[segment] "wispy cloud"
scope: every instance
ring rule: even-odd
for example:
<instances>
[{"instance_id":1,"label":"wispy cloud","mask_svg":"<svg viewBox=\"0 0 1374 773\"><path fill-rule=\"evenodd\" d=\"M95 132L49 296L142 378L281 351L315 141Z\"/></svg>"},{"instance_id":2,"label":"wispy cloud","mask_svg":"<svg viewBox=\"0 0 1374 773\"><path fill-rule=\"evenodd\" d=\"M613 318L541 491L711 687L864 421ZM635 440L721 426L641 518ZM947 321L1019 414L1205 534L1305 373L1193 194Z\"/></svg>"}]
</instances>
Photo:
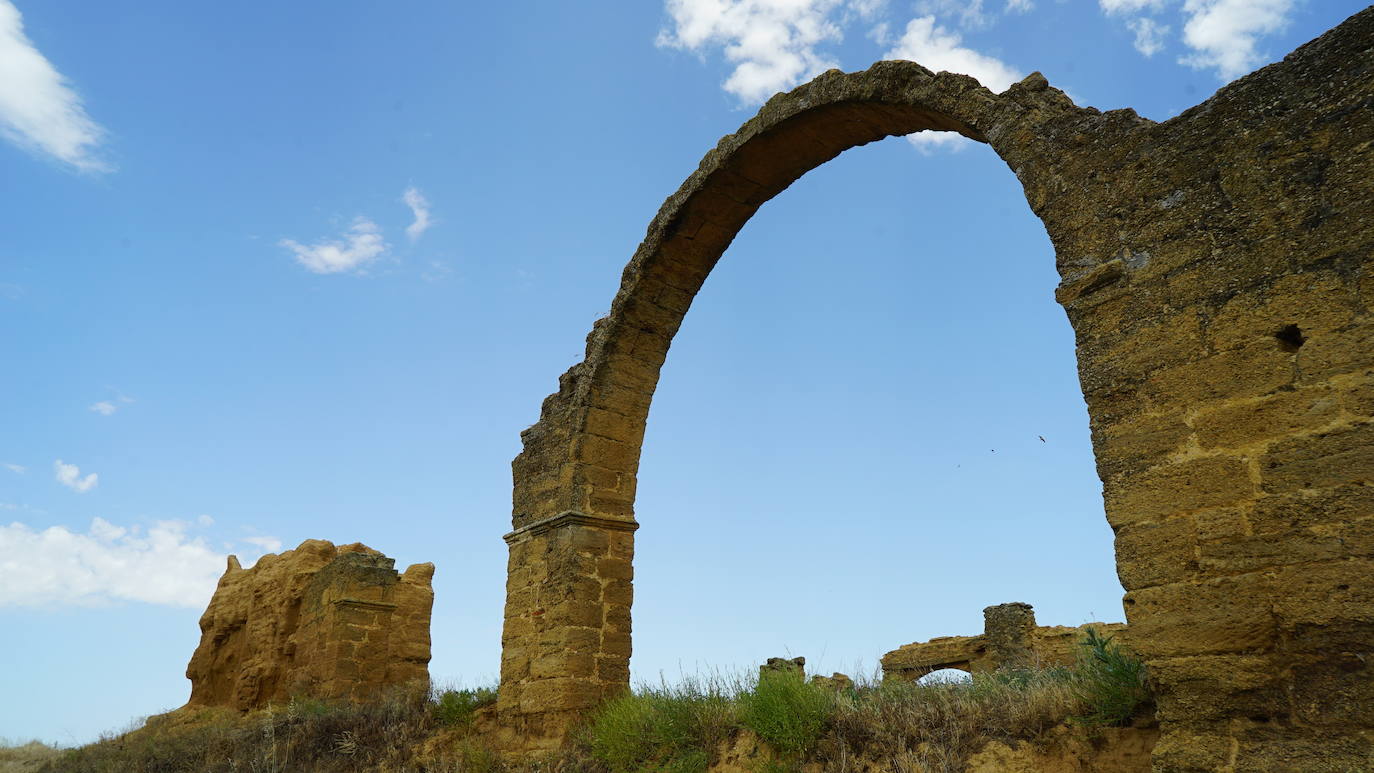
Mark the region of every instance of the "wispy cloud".
<instances>
[{"instance_id":1,"label":"wispy cloud","mask_svg":"<svg viewBox=\"0 0 1374 773\"><path fill-rule=\"evenodd\" d=\"M25 474L27 471L27 467L17 464L6 462L0 464L2 466L16 474Z\"/></svg>"},{"instance_id":2,"label":"wispy cloud","mask_svg":"<svg viewBox=\"0 0 1374 773\"><path fill-rule=\"evenodd\" d=\"M1160 21L1157 15L1175 12L1182 25L1182 42L1193 52L1177 58L1179 63L1200 70L1212 69L1221 80L1228 81L1248 73L1265 62L1266 56L1259 51L1259 38L1280 31L1286 27L1297 0L1185 0L1180 4L1175 0L1099 0L1099 6L1107 15L1127 17L1127 27L1135 34L1134 48L1148 58L1164 49L1168 35L1173 27Z\"/></svg>"},{"instance_id":3,"label":"wispy cloud","mask_svg":"<svg viewBox=\"0 0 1374 773\"><path fill-rule=\"evenodd\" d=\"M384 254L389 247L383 238L379 227L372 221L364 217L357 217L341 239L321 241L311 245L303 245L291 239L283 239L278 243L293 252L297 261L312 272L320 274L340 273L356 269Z\"/></svg>"},{"instance_id":4,"label":"wispy cloud","mask_svg":"<svg viewBox=\"0 0 1374 773\"><path fill-rule=\"evenodd\" d=\"M405 228L408 239L413 242L419 239L422 234L432 226L430 205L428 201L416 187L412 186L406 189L403 194L403 201L411 210L413 217L413 222Z\"/></svg>"},{"instance_id":5,"label":"wispy cloud","mask_svg":"<svg viewBox=\"0 0 1374 773\"><path fill-rule=\"evenodd\" d=\"M1127 25L1130 30L1135 33L1134 48L1146 57L1150 57L1162 50L1164 45L1164 39L1170 30L1169 26L1160 24L1156 21L1147 17L1139 17L1129 21Z\"/></svg>"},{"instance_id":6,"label":"wispy cloud","mask_svg":"<svg viewBox=\"0 0 1374 773\"><path fill-rule=\"evenodd\" d=\"M77 465L64 463L59 459L54 462L55 479L63 485L79 493L87 493L98 485L98 474L90 473L83 478Z\"/></svg>"},{"instance_id":7,"label":"wispy cloud","mask_svg":"<svg viewBox=\"0 0 1374 773\"><path fill-rule=\"evenodd\" d=\"M1109 14L1121 14L1136 13L1147 10L1161 10L1169 0L1099 0L1099 4L1103 11Z\"/></svg>"},{"instance_id":8,"label":"wispy cloud","mask_svg":"<svg viewBox=\"0 0 1374 773\"><path fill-rule=\"evenodd\" d=\"M183 607L200 608L207 603L225 566L226 554L212 550L202 538L189 536L187 523L175 520L159 521L147 529L119 527L101 518L94 518L87 532L76 532L59 525L39 531L17 521L0 529L0 606L101 605L123 600Z\"/></svg>"},{"instance_id":9,"label":"wispy cloud","mask_svg":"<svg viewBox=\"0 0 1374 773\"><path fill-rule=\"evenodd\" d=\"M989 26L993 17L984 10L984 0L918 0L914 5L917 14L924 16L936 16L957 21L959 26L972 29Z\"/></svg>"},{"instance_id":10,"label":"wispy cloud","mask_svg":"<svg viewBox=\"0 0 1374 773\"><path fill-rule=\"evenodd\" d=\"M274 537L261 536L242 538L243 542L257 546L265 553L275 553L280 551L283 543L280 539Z\"/></svg>"},{"instance_id":11,"label":"wispy cloud","mask_svg":"<svg viewBox=\"0 0 1374 773\"><path fill-rule=\"evenodd\" d=\"M722 87L746 104L758 104L779 91L790 88L838 64L836 60L818 51L820 45L839 41L843 35L834 14L845 6L840 0L666 0L665 6L671 20L670 28L661 29L656 41L658 46L702 53L719 47L735 68ZM873 3L862 1L853 6L861 16L877 9Z\"/></svg>"},{"instance_id":12,"label":"wispy cloud","mask_svg":"<svg viewBox=\"0 0 1374 773\"><path fill-rule=\"evenodd\" d=\"M42 55L25 33L22 15L10 0L0 0L0 95L0 134L10 141L31 151L48 155L77 169L90 172L107 171L112 168L95 154L106 132L86 114L80 98L63 75Z\"/></svg>"},{"instance_id":13,"label":"wispy cloud","mask_svg":"<svg viewBox=\"0 0 1374 773\"><path fill-rule=\"evenodd\" d=\"M115 413L118 409L116 405L108 401L100 401L89 406L89 410L104 416L109 416Z\"/></svg>"},{"instance_id":14,"label":"wispy cloud","mask_svg":"<svg viewBox=\"0 0 1374 773\"><path fill-rule=\"evenodd\" d=\"M1022 77L1015 69L1000 60L963 45L961 36L938 25L933 15L912 19L901 36L883 58L909 60L920 64L933 71L948 71L972 76L990 90L1000 93ZM910 141L925 152L935 148L959 149L967 145L968 140L952 132L923 131L909 136Z\"/></svg>"},{"instance_id":15,"label":"wispy cloud","mask_svg":"<svg viewBox=\"0 0 1374 773\"><path fill-rule=\"evenodd\" d=\"M1287 16L1294 6L1294 0L1187 0L1182 11L1187 20L1183 27L1183 40L1196 53L1180 58L1179 62L1196 69L1213 69L1221 80L1228 81L1247 73L1263 63L1265 57L1258 51L1258 37L1280 31L1289 24Z\"/></svg>"}]
</instances>

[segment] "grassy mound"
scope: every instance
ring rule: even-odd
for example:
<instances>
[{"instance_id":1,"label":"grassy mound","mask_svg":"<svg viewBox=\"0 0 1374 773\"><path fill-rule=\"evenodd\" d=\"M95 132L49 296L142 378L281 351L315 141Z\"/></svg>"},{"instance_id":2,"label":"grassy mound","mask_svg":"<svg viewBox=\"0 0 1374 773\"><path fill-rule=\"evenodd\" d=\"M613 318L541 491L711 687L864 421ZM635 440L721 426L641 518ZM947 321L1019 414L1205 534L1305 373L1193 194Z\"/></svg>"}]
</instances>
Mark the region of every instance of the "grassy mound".
<instances>
[{"instance_id":1,"label":"grassy mound","mask_svg":"<svg viewBox=\"0 0 1374 773\"><path fill-rule=\"evenodd\" d=\"M4 754L30 748L29 765L13 771L56 773L324 773L366 771L377 773L555 773L702 773L740 743L754 744L745 768L774 773L813 769L853 769L846 761L868 760L883 769L952 772L987 742L1033 740L1066 724L1094 727L1125 725L1151 708L1143 664L1106 637L1090 632L1074 667L979 673L969 681L926 684L870 681L837 689L805 682L797 672L768 672L763 678L694 680L641 688L601 707L561 756L539 762L507 763L491 751L480 714L496 700L494 689L398 691L368 705L300 700L247 715L225 710L180 711L151 719L145 727L77 749L57 750L42 746L0 748L0 773L10 773Z\"/></svg>"}]
</instances>

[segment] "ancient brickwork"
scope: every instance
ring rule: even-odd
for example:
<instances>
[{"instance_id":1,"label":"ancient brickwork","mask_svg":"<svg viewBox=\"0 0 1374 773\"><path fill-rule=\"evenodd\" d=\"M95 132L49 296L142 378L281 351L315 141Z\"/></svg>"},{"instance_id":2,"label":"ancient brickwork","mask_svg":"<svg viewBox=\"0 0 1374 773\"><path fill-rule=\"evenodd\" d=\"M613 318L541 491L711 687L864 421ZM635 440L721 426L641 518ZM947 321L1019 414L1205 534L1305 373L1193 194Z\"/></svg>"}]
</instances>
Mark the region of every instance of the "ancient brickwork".
<instances>
[{"instance_id":1,"label":"ancient brickwork","mask_svg":"<svg viewBox=\"0 0 1374 773\"><path fill-rule=\"evenodd\" d=\"M630 635L630 609L632 597L633 522L592 518L566 513L545 521L530 524L505 536L510 548L505 625L502 638L501 683L498 708L520 735L534 739L547 735L542 723L546 714L566 718L624 690L629 681Z\"/></svg>"},{"instance_id":2,"label":"ancient brickwork","mask_svg":"<svg viewBox=\"0 0 1374 773\"><path fill-rule=\"evenodd\" d=\"M324 540L307 540L294 550L263 556L252 568L244 570L233 555L201 622L202 638L186 670L193 687L189 706L228 706L245 712L272 702L283 703L294 696L357 699L368 698L387 686L428 682L433 564L414 564L402 576L393 570L394 561L361 544L337 546Z\"/></svg>"},{"instance_id":3,"label":"ancient brickwork","mask_svg":"<svg viewBox=\"0 0 1374 773\"><path fill-rule=\"evenodd\" d=\"M1054 244L1061 283L1057 296L1075 330L1079 367L1134 648L1147 658L1157 688L1164 735L1154 755L1157 771L1361 769L1374 749L1374 502L1374 109L1373 8L1274 64L1225 87L1206 102L1164 123L1076 106L1037 73L996 96L964 76L931 73L913 62L882 62L861 73L829 73L768 103L737 132L724 138L662 208L627 268L610 312L588 335L586 359L563 375L515 460L513 575L529 560L549 571L512 579L505 640L523 653L502 662L503 717L554 736L619 685L624 670L537 671L532 665L571 635L583 636L594 663L629 649L628 587L608 602L609 580L589 554L558 562L580 531L602 531L628 561L640 443L660 367L695 293L732 238L759 206L809 170L855 145L924 129L955 131L991 145L1018 178ZM570 610L595 597L602 608L534 623L556 598Z\"/></svg>"},{"instance_id":4,"label":"ancient brickwork","mask_svg":"<svg viewBox=\"0 0 1374 773\"><path fill-rule=\"evenodd\" d=\"M1081 648L1080 642L1089 627L1122 643L1128 642L1126 625L1121 623L1093 623L1078 627L1056 626L1037 626L1032 607L1024 602L990 606L984 610L984 634L974 636L948 636L905 645L884 655L881 660L884 680L914 681L940 669L960 669L975 674L1011 668L1065 666L1075 663Z\"/></svg>"}]
</instances>

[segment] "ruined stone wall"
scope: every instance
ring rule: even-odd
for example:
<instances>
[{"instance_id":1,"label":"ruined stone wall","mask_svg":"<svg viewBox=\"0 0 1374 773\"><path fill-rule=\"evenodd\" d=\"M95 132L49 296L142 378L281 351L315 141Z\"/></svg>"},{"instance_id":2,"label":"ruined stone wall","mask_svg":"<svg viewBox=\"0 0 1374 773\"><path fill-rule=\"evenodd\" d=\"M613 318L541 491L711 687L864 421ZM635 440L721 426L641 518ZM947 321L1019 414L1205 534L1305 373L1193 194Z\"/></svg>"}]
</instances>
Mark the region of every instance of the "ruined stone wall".
<instances>
[{"instance_id":1,"label":"ruined stone wall","mask_svg":"<svg viewBox=\"0 0 1374 773\"><path fill-rule=\"evenodd\" d=\"M983 635L938 637L928 641L908 644L885 654L881 659L884 680L914 681L934 671L952 668L977 674L1007 668L1066 666L1075 662L1081 649L1080 642L1089 627L1126 645L1129 641L1126 626L1121 623L1092 623L1077 627L1037 625L1032 607L1024 602L990 606L984 610L985 627Z\"/></svg>"},{"instance_id":2,"label":"ruined stone wall","mask_svg":"<svg viewBox=\"0 0 1374 773\"><path fill-rule=\"evenodd\" d=\"M1362 769L1374 763L1374 498L1374 78L1374 9L1367 10L1286 58L1222 89L1207 102L1159 124L1128 111L1079 108L1036 73L997 96L963 76L932 73L911 62L883 62L862 73L829 73L768 103L735 134L725 137L662 208L629 264L609 315L588 334L586 359L562 376L514 463L512 562L503 646L521 655L503 660L501 716L556 737L603 696L623 687L629 653L629 596L589 553L554 562L586 530L604 532L628 565L640 444L660 367L696 291L736 233L759 206L809 170L855 145L924 129L950 130L990 144L1022 182L1028 203L1048 228L1062 282L1057 293L1075 331L1078 362L1134 648L1147 659L1158 694L1163 737L1154 754L1157 772ZM562 670L537 671L530 665L558 649L573 653Z\"/></svg>"},{"instance_id":3,"label":"ruined stone wall","mask_svg":"<svg viewBox=\"0 0 1374 773\"><path fill-rule=\"evenodd\" d=\"M393 570L394 561L361 544L337 546L323 540L307 540L294 550L262 556L252 568L244 570L233 555L200 622L202 638L186 670L193 686L189 706L227 706L245 711L299 696L358 699L372 696L386 686L428 681L433 564L414 564L402 576Z\"/></svg>"},{"instance_id":4,"label":"ruined stone wall","mask_svg":"<svg viewBox=\"0 0 1374 773\"><path fill-rule=\"evenodd\" d=\"M1165 735L1156 751L1157 771L1363 769L1374 759L1374 476L1374 154L1369 143L1374 136L1374 12L1367 11L1284 60L1226 87L1210 100L1161 125L1122 115L1108 121L1061 120L1044 127L1048 146L1075 150L1052 159L1027 159L1027 169L1055 168L1053 176L1024 175L1028 198L1050 227L1064 280L1059 294L1076 331L1080 376L1088 407L1133 644L1149 661Z\"/></svg>"}]
</instances>

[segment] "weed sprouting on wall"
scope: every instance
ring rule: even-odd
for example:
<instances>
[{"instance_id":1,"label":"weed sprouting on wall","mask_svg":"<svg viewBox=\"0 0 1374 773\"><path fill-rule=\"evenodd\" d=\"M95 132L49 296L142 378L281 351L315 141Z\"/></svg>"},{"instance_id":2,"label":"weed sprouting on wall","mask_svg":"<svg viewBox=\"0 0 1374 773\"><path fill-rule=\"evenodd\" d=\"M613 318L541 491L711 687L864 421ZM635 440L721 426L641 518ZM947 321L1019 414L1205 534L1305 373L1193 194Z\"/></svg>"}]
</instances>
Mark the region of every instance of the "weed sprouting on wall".
<instances>
[{"instance_id":1,"label":"weed sprouting on wall","mask_svg":"<svg viewBox=\"0 0 1374 773\"><path fill-rule=\"evenodd\" d=\"M1102 634L1092 628L1088 628L1080 645L1080 658L1072 682L1074 693L1087 710L1071 719L1082 724L1100 726L1112 726L1126 723L1152 701L1143 662L1114 641L1112 635Z\"/></svg>"}]
</instances>

